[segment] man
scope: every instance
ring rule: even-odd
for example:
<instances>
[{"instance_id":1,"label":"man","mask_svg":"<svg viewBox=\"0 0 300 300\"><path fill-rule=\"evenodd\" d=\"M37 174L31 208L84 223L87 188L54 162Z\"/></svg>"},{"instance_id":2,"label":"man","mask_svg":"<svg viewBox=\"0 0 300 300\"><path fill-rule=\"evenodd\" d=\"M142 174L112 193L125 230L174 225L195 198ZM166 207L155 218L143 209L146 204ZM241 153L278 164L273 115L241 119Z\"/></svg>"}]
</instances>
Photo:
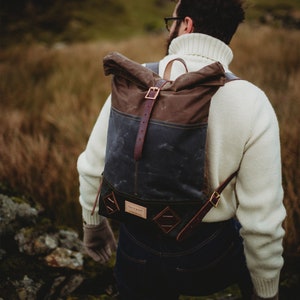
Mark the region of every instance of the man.
<instances>
[{"instance_id":1,"label":"man","mask_svg":"<svg viewBox=\"0 0 300 300\"><path fill-rule=\"evenodd\" d=\"M127 224L120 226L119 239L115 273L121 299L178 299L179 295L208 295L235 283L240 286L243 299L278 299L279 276L283 264L282 251L282 241L284 234L282 223L285 217L281 179L280 143L277 119L268 99L260 89L245 80L234 80L219 89L212 99L208 123L207 144L207 173L210 186L215 188L235 170L239 170L235 179L226 187L221 196L220 205L209 212L203 219L203 223L189 239L180 243L140 228ZM159 73L162 77L168 63L175 58L183 58L189 71L196 71L218 60L228 73L233 54L228 45L238 26L244 19L243 0L182 0L177 3L172 17L166 19L166 24L170 31L168 53L159 63ZM78 169L80 176L80 202L82 206L84 225L84 242L88 253L92 258L101 263L107 262L116 248L116 241L107 220L92 211L104 165L108 121L110 109L110 96L106 102L94 127L85 151L78 158ZM181 62L174 62L169 77L172 81L185 72Z\"/></svg>"}]
</instances>

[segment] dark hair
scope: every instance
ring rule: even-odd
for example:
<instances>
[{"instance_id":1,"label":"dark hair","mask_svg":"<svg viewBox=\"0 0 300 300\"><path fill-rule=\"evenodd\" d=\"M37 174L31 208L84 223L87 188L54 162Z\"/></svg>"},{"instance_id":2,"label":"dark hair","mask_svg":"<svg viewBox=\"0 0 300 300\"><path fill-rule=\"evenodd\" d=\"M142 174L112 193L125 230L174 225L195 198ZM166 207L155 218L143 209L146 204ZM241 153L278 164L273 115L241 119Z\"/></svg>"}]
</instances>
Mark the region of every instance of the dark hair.
<instances>
[{"instance_id":1,"label":"dark hair","mask_svg":"<svg viewBox=\"0 0 300 300\"><path fill-rule=\"evenodd\" d=\"M212 36L221 40L227 44L229 44L240 23L244 22L245 16L244 4L245 0L181 0L177 10L177 16L184 17L190 17L194 23L194 32L206 34Z\"/></svg>"}]
</instances>

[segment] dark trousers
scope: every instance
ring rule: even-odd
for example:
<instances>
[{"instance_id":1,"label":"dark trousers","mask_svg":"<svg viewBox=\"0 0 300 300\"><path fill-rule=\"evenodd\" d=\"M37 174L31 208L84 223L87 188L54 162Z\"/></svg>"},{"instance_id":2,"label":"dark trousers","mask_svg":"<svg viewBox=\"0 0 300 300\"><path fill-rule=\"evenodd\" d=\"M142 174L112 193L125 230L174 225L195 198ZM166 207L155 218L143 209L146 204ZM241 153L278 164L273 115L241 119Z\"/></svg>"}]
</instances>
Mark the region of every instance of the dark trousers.
<instances>
[{"instance_id":1,"label":"dark trousers","mask_svg":"<svg viewBox=\"0 0 300 300\"><path fill-rule=\"evenodd\" d=\"M120 295L120 299L125 300L177 300L180 295L199 296L204 296L220 291L233 284L238 284L244 299L250 299L252 292L252 284L245 260L242 240L238 232L238 224L234 219L225 222L211 223L202 223L193 236L186 240L178 242L144 228L136 227L132 225L121 225L115 270L115 274Z\"/></svg>"}]
</instances>

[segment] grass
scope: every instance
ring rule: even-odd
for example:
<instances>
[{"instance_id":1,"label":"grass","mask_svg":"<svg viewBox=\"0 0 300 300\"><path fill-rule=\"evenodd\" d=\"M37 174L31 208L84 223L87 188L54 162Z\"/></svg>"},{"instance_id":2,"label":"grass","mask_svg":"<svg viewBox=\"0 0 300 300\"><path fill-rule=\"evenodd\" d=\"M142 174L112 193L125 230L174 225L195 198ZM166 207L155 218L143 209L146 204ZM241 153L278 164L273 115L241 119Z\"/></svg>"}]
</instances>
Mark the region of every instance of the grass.
<instances>
[{"instance_id":1,"label":"grass","mask_svg":"<svg viewBox=\"0 0 300 300\"><path fill-rule=\"evenodd\" d=\"M150 34L146 36L135 37L125 41L113 42L106 41L75 44L59 48L37 45L12 47L8 49L0 50L0 107L1 111L0 128L0 182L10 189L33 198L44 206L55 219L57 223L62 223L81 229L80 208L78 202L78 176L76 168L77 157L83 151L94 123L110 88L110 79L103 76L102 59L109 51L116 50L140 62L158 60L164 53L164 35ZM299 119L299 89L300 35L298 31L244 25L240 29L232 45L236 56L231 69L242 78L250 80L265 90L275 109L280 123L282 147L283 177L285 192L285 202L288 214L285 224L287 234L285 239L286 249L290 252L296 252L300 241L299 229L300 221L300 208L298 199L300 182L299 159L300 161L299 145L300 123ZM141 49L139 46L146 43L147 47Z\"/></svg>"},{"instance_id":2,"label":"grass","mask_svg":"<svg viewBox=\"0 0 300 300\"><path fill-rule=\"evenodd\" d=\"M103 56L116 47L122 52L137 58L143 55L137 46L143 41L139 39L133 39L127 42L121 42L117 45L109 42L78 44L60 49L49 48L37 45L28 47L19 47L0 52L0 72L1 76L0 87L1 102L0 139L1 146L0 151L0 182L18 192L23 193L42 203L56 218L58 222L72 223L73 226L81 222L78 205L78 191L76 163L77 157L84 147L101 106L109 91L109 78L104 78L101 61ZM149 47L148 57L150 57L157 41L155 37L149 37L148 43ZM157 57L151 56L156 60L163 53L157 53Z\"/></svg>"},{"instance_id":3,"label":"grass","mask_svg":"<svg viewBox=\"0 0 300 300\"><path fill-rule=\"evenodd\" d=\"M300 224L299 187L300 172L298 167L300 162L300 121L299 116L300 110L299 87L298 83L300 76L298 65L300 61L300 45L299 41L300 31L295 31L275 30L269 27L264 27L256 28L255 33L255 38L252 38L254 28L244 27L237 40L235 40L234 47L237 50L235 63L233 67L245 78L249 79L264 89L271 101L277 114L280 123L283 170L283 178L285 193L285 203L288 215L285 223L285 227L287 232L285 242L288 249L297 252L297 248L300 242L298 229Z\"/></svg>"},{"instance_id":4,"label":"grass","mask_svg":"<svg viewBox=\"0 0 300 300\"><path fill-rule=\"evenodd\" d=\"M70 9L58 18L57 13L61 8L59 1L53 9L30 23L21 18L13 24L15 29L2 37L7 47L0 48L0 108L1 112L0 125L0 192L15 194L23 194L42 204L58 225L67 225L73 227L81 232L81 211L78 201L78 176L76 168L77 157L83 151L94 123L104 101L110 90L110 79L103 76L102 59L109 51L118 51L139 62L155 61L164 55L165 36L160 31L162 25L161 18L169 13L168 0L143 2L134 0L122 1L120 0L102 10L92 0L93 5L81 6L81 10L75 9L71 0L65 8ZM232 44L235 56L231 69L242 78L252 81L263 89L269 97L277 114L280 126L285 197L284 201L288 214L284 225L287 233L284 242L287 256L299 255L300 233L300 205L299 201L300 173L300 118L300 89L299 85L300 75L299 65L300 59L300 31L257 25L252 22L241 27ZM249 19L261 16L267 9L282 10L282 4L300 10L300 1L253 0L249 3L258 4L251 9ZM47 20L51 22L51 18L60 24L57 32L53 29L43 27ZM25 26L25 32L17 30ZM214 295L211 299L218 299L219 295ZM288 286L292 277L286 279ZM161 11L160 3L165 3ZM53 44L62 40L63 44ZM237 292L229 290L227 294ZM15 0L11 0L12 8Z\"/></svg>"},{"instance_id":5,"label":"grass","mask_svg":"<svg viewBox=\"0 0 300 300\"><path fill-rule=\"evenodd\" d=\"M161 32L164 27L163 17L171 15L174 5L171 0L150 0L146 1L134 0L88 0L84 1L72 0L65 1L63 0L43 1L35 0L12 0L8 1L2 1L0 15L0 32L1 36L0 45L4 47L10 46L18 43L27 44L33 44L37 42L49 45L56 43L76 43L79 41L85 41L107 39L118 39L148 33ZM264 18L267 12L277 16L295 15L300 20L300 0L247 0L249 8L246 19L254 21L258 19Z\"/></svg>"},{"instance_id":6,"label":"grass","mask_svg":"<svg viewBox=\"0 0 300 300\"><path fill-rule=\"evenodd\" d=\"M143 34L146 32L161 32L164 27L163 16L171 14L174 4L169 0L152 0L144 2L137 0L129 0L125 1L119 0L88 0L84 1L72 0L67 1L61 0L48 1L22 0L12 0L1 3L0 22L1 43L3 47L16 44L16 43L31 44L38 42L43 43L48 45L60 42L69 43L75 43L79 41L98 40L105 38L116 39L132 36L134 34Z\"/></svg>"}]
</instances>

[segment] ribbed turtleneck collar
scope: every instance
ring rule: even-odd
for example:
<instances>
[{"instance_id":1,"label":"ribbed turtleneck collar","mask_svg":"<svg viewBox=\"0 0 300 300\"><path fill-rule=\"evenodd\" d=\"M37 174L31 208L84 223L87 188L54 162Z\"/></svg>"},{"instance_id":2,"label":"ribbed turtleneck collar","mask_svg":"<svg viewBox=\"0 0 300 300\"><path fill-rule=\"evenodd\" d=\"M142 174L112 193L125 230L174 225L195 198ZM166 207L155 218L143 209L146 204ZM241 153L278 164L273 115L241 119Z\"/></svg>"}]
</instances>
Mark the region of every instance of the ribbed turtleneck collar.
<instances>
[{"instance_id":1,"label":"ribbed turtleneck collar","mask_svg":"<svg viewBox=\"0 0 300 300\"><path fill-rule=\"evenodd\" d=\"M231 62L233 58L233 54L231 49L226 44L219 40L210 36L204 34L198 33L193 33L189 34L185 34L178 37L173 40L169 48L169 55L187 55L200 56L206 59L214 61L219 61L223 66L228 67Z\"/></svg>"}]
</instances>

